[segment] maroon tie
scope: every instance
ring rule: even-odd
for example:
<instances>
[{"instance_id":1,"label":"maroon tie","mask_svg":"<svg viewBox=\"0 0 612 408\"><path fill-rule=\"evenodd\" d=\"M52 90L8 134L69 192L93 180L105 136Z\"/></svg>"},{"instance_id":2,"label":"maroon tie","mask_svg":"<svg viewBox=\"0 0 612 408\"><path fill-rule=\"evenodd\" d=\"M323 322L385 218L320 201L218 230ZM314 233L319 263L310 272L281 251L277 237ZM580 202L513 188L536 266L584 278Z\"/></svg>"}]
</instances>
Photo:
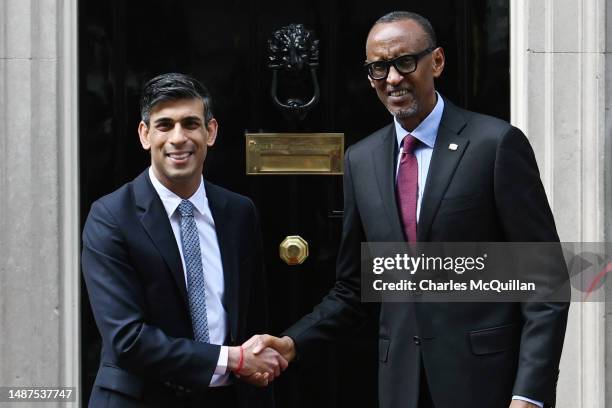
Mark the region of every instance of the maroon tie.
<instances>
[{"instance_id":1,"label":"maroon tie","mask_svg":"<svg viewBox=\"0 0 612 408\"><path fill-rule=\"evenodd\" d=\"M405 237L408 242L416 242L417 230L417 216L418 184L418 163L414 151L420 141L409 134L403 138L403 145L398 172L396 189L397 193L398 206L400 210Z\"/></svg>"}]
</instances>

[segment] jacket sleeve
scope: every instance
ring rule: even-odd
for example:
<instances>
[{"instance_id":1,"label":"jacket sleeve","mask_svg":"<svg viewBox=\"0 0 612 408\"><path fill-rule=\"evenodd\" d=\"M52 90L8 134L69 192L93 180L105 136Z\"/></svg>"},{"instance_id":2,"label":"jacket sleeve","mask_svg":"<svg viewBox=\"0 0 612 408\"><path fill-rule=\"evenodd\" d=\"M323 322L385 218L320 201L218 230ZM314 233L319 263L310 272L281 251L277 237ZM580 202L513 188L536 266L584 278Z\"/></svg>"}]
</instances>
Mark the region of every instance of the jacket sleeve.
<instances>
[{"instance_id":1,"label":"jacket sleeve","mask_svg":"<svg viewBox=\"0 0 612 408\"><path fill-rule=\"evenodd\" d=\"M346 151L344 173L344 204L342 237L336 263L336 282L331 290L312 312L301 319L282 334L293 338L300 357L309 354L310 349L318 342L324 340L336 340L367 318L369 310L361 301L361 280L360 275L361 243L365 238L358 209L355 200L350 158L351 148Z\"/></svg>"},{"instance_id":2,"label":"jacket sleeve","mask_svg":"<svg viewBox=\"0 0 612 408\"><path fill-rule=\"evenodd\" d=\"M162 381L169 381L195 389L204 389L208 387L218 361L220 346L197 342L184 338L174 338L146 322L146 314L144 288L138 274L143 272L134 269L130 261L129 249L120 227L107 207L102 202L96 202L92 207L84 228L83 237L82 269L96 323L105 344L111 347L119 367L137 375Z\"/></svg>"},{"instance_id":3,"label":"jacket sleeve","mask_svg":"<svg viewBox=\"0 0 612 408\"><path fill-rule=\"evenodd\" d=\"M539 174L533 151L527 139L520 130L511 127L501 139L497 149L494 182L496 203L506 240L510 242L559 242L553 218ZM523 318L518 367L513 390L514 394L545 402L545 406L554 405L558 369L564 340L569 302L526 302L521 304L521 311ZM561 288L568 278L567 270L561 256L554 260L549 255L535 256L528 261L547 274L547 278Z\"/></svg>"},{"instance_id":4,"label":"jacket sleeve","mask_svg":"<svg viewBox=\"0 0 612 408\"><path fill-rule=\"evenodd\" d=\"M248 295L247 307L243 308L245 315L244 320L245 330L241 330L241 336L237 339L239 343L243 343L253 335L270 332L269 321L268 294L268 281L265 271L263 255L263 242L259 216L254 204L249 200L248 222L250 233L246 242L252 243L253 253L247 260L253 264L248 266L251 273L249 277L249 286L244 290ZM250 406L271 408L275 407L274 392L274 384L264 387L256 387L242 381L235 381L235 387L241 390L250 402Z\"/></svg>"}]
</instances>

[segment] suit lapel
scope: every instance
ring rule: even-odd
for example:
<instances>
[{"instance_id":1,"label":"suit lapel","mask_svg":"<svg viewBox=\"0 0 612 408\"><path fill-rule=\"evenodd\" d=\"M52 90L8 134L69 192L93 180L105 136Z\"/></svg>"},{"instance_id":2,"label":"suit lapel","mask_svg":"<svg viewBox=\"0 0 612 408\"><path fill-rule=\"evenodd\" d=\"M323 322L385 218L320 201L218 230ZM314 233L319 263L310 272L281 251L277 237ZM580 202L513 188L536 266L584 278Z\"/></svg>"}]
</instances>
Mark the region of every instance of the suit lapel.
<instances>
[{"instance_id":1,"label":"suit lapel","mask_svg":"<svg viewBox=\"0 0 612 408\"><path fill-rule=\"evenodd\" d=\"M227 206L228 202L227 198L219 188L205 181L206 194L208 199L208 203L215 223L215 227L220 251L223 269L225 289L223 304L228 313L229 318L230 338L233 341L236 337L238 326L238 319L241 297L239 296L238 255L236 251L237 246L235 240L236 235L232 233L231 226L231 216L228 212Z\"/></svg>"},{"instance_id":2,"label":"suit lapel","mask_svg":"<svg viewBox=\"0 0 612 408\"><path fill-rule=\"evenodd\" d=\"M380 195L380 202L384 207L389 225L390 236L388 241L400 242L405 240L403 231L401 225L399 214L396 202L395 183L395 161L397 140L394 125L391 124L384 135L381 143L372 150L372 159Z\"/></svg>"},{"instance_id":3,"label":"suit lapel","mask_svg":"<svg viewBox=\"0 0 612 408\"><path fill-rule=\"evenodd\" d=\"M417 230L417 241L427 241L433 220L446 190L469 142L468 138L458 135L466 125L465 119L458 109L449 101L445 99L445 107L435 143L427 178L424 195L421 205L421 210ZM456 145L455 150L450 147L452 144Z\"/></svg>"},{"instance_id":4,"label":"suit lapel","mask_svg":"<svg viewBox=\"0 0 612 408\"><path fill-rule=\"evenodd\" d=\"M183 299L185 307L189 312L189 306L184 274L179 250L166 212L162 202L150 181L147 169L136 178L134 182L134 191L136 204L142 212L140 219L145 230L168 266L177 285Z\"/></svg>"}]
</instances>

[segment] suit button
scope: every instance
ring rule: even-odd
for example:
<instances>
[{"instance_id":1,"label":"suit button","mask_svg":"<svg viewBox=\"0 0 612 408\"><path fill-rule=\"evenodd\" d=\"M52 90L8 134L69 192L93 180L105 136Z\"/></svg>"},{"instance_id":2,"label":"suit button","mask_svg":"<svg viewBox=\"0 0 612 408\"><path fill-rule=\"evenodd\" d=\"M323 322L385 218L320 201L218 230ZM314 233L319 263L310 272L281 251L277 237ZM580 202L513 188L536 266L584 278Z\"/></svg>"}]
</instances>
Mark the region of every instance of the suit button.
<instances>
[{"instance_id":1,"label":"suit button","mask_svg":"<svg viewBox=\"0 0 612 408\"><path fill-rule=\"evenodd\" d=\"M419 345L421 344L421 338L418 336L414 336L413 339L414 344L418 346Z\"/></svg>"}]
</instances>

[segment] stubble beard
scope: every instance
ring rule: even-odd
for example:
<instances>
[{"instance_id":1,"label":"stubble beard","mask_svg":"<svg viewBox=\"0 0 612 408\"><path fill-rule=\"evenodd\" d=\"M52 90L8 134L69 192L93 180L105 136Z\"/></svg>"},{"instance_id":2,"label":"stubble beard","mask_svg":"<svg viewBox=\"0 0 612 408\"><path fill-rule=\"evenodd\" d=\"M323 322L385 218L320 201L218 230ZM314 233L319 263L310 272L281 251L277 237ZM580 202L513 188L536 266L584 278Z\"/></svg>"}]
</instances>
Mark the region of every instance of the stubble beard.
<instances>
[{"instance_id":1,"label":"stubble beard","mask_svg":"<svg viewBox=\"0 0 612 408\"><path fill-rule=\"evenodd\" d=\"M416 100L413 100L412 104L409 107L405 108L399 110L394 112L394 111L389 110L390 112L398 121L402 119L406 119L414 117L417 114L418 110L418 104Z\"/></svg>"}]
</instances>

